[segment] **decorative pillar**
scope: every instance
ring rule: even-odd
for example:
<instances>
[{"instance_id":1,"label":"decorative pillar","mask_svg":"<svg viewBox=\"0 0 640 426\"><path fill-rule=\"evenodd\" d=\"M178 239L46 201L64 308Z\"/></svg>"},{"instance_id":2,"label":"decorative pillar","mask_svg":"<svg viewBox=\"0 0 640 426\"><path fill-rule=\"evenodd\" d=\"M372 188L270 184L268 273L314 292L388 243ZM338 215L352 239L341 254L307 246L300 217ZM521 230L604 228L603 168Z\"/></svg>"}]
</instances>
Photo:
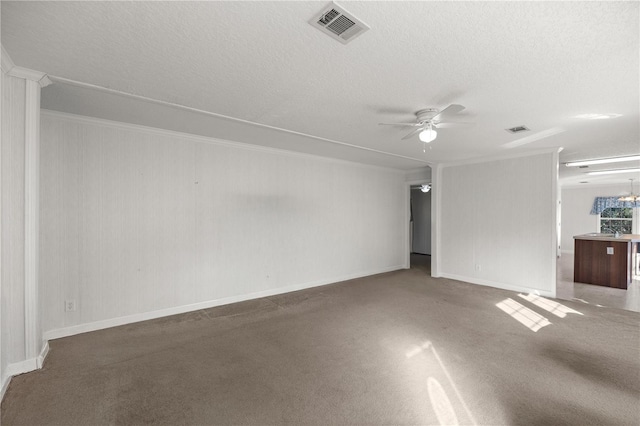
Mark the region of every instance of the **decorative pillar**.
<instances>
[{"instance_id":1,"label":"decorative pillar","mask_svg":"<svg viewBox=\"0 0 640 426\"><path fill-rule=\"evenodd\" d=\"M30 370L41 367L44 354L46 354L47 348L43 343L40 321L40 312L38 298L38 273L39 265L38 261L39 243L39 171L40 139L40 92L41 88L51 84L51 80L43 73L16 66L2 47L2 69L4 73L12 77L25 80L24 143L24 240L24 348L25 360L21 362L19 370ZM17 373L26 371L11 371Z\"/></svg>"},{"instance_id":2,"label":"decorative pillar","mask_svg":"<svg viewBox=\"0 0 640 426\"><path fill-rule=\"evenodd\" d=\"M25 221L25 285L24 289L25 299L25 355L27 359L36 358L40 349L39 328L38 285L38 270L39 218L38 210L39 200L39 130L40 108L40 84L36 81L26 79L25 102L25 207L24 211Z\"/></svg>"}]
</instances>

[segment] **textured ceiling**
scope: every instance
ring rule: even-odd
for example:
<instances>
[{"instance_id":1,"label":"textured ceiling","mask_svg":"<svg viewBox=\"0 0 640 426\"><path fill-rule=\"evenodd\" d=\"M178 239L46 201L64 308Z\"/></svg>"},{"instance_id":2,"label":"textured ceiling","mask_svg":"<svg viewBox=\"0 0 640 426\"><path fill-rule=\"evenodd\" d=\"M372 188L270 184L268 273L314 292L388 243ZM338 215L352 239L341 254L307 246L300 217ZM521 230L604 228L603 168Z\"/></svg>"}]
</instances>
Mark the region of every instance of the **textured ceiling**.
<instances>
[{"instance_id":1,"label":"textured ceiling","mask_svg":"<svg viewBox=\"0 0 640 426\"><path fill-rule=\"evenodd\" d=\"M347 45L340 44L306 23L329 2L2 2L2 43L16 64L64 79L43 90L43 107L79 113L330 156L405 169L436 163L502 155L562 146L561 161L640 153L639 2L337 2L372 28ZM438 138L424 149L417 138L401 141L408 129L378 126L378 122L413 121L415 111L425 108L443 108L454 102L468 108L450 119L477 123L466 129L440 129ZM204 111L194 113L70 84L68 80ZM596 184L606 179L584 178L583 171L560 167L564 185L586 180ZM581 120L573 117L585 113L616 113L622 116L608 120ZM514 136L503 129L524 124L532 131ZM637 176L614 175L619 182Z\"/></svg>"}]
</instances>

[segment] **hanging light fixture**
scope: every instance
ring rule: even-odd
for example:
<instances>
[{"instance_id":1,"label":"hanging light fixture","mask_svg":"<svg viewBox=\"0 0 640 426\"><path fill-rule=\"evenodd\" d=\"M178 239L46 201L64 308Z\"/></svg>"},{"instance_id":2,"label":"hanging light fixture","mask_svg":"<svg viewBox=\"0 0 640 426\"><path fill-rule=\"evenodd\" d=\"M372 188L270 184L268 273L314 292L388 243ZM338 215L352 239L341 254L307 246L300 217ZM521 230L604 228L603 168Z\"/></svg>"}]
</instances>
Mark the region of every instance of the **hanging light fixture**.
<instances>
[{"instance_id":1,"label":"hanging light fixture","mask_svg":"<svg viewBox=\"0 0 640 426\"><path fill-rule=\"evenodd\" d=\"M419 135L419 139L423 142L425 143L429 143L437 138L437 131L433 129L431 123L429 123L428 127L421 131Z\"/></svg>"},{"instance_id":2,"label":"hanging light fixture","mask_svg":"<svg viewBox=\"0 0 640 426\"><path fill-rule=\"evenodd\" d=\"M640 195L636 194L633 193L633 183L634 179L629 179L630 181L631 190L629 194L630 195L622 196L618 199L618 201L629 202L640 202Z\"/></svg>"}]
</instances>

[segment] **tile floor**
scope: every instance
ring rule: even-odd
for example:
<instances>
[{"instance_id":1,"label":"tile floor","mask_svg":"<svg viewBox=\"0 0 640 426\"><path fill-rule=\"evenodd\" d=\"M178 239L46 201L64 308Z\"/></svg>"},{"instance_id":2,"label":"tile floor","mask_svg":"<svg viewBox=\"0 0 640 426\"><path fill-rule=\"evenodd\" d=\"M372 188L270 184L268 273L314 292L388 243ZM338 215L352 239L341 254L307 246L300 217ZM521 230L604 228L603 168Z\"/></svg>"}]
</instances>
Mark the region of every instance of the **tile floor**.
<instances>
[{"instance_id":1,"label":"tile floor","mask_svg":"<svg viewBox=\"0 0 640 426\"><path fill-rule=\"evenodd\" d=\"M627 290L605 287L596 285L577 283L573 282L573 266L574 258L573 254L569 254L563 253L557 262L557 279L556 296L558 299L571 300L576 300L585 303L627 310L631 311L640 312L640 276L635 274L632 284L630 284Z\"/></svg>"}]
</instances>

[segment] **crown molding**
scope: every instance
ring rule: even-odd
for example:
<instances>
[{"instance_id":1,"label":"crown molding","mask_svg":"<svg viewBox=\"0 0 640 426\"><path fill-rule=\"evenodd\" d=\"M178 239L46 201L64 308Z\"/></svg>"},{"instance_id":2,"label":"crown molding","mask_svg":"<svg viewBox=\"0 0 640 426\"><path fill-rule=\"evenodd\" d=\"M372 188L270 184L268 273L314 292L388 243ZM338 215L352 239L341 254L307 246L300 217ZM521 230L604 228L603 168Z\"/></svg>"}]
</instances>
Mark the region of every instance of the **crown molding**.
<instances>
[{"instance_id":1,"label":"crown molding","mask_svg":"<svg viewBox=\"0 0 640 426\"><path fill-rule=\"evenodd\" d=\"M52 84L51 80L47 74L18 66L14 66L7 74L17 78L20 78L37 82L41 88Z\"/></svg>"},{"instance_id":2,"label":"crown molding","mask_svg":"<svg viewBox=\"0 0 640 426\"><path fill-rule=\"evenodd\" d=\"M43 88L53 83L46 73L41 72L17 66L15 64L6 50L3 45L1 47L1 65L2 71L6 74L14 77L37 82Z\"/></svg>"}]
</instances>

